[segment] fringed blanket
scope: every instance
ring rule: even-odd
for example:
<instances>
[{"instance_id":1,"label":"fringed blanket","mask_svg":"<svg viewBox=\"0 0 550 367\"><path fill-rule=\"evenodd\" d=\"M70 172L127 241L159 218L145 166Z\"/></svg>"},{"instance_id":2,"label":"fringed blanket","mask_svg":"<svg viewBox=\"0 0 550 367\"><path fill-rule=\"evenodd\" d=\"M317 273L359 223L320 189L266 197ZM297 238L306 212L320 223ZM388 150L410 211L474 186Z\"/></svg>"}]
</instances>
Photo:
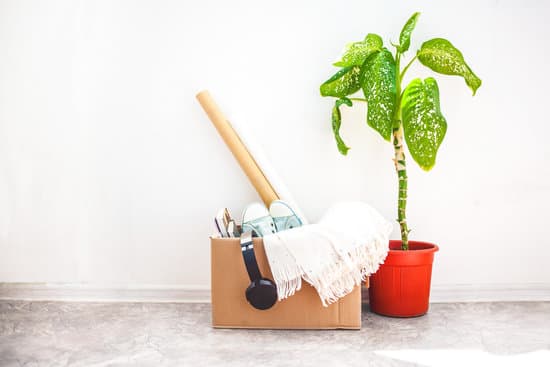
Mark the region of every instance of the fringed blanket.
<instances>
[{"instance_id":1,"label":"fringed blanket","mask_svg":"<svg viewBox=\"0 0 550 367\"><path fill-rule=\"evenodd\" d=\"M338 203L328 210L319 223L300 227L270 235L263 238L266 253L277 288L279 300L289 297L301 288L302 279L311 284L317 291L324 306L331 304L349 293L369 275L377 271L379 265L383 263L388 251L389 237L392 230L392 224L382 217L377 211L367 204L359 202Z\"/></svg>"}]
</instances>

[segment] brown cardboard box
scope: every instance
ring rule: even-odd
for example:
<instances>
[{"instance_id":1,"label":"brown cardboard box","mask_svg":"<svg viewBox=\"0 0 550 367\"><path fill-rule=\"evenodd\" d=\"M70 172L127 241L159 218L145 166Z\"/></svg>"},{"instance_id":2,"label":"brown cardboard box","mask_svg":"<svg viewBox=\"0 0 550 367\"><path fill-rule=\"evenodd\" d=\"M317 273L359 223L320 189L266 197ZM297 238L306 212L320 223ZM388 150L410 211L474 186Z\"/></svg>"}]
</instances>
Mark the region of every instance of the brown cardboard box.
<instances>
[{"instance_id":1,"label":"brown cardboard box","mask_svg":"<svg viewBox=\"0 0 550 367\"><path fill-rule=\"evenodd\" d=\"M285 300L277 302L270 310L256 310L246 301L245 291L250 283L242 257L239 238L211 238L211 290L212 312L212 326L218 328L257 328L280 329L361 329L361 292L360 287L356 287L351 293L328 307L323 307L316 290L306 282L302 282L302 289L294 295ZM272 279L271 274L261 238L255 238L254 243L254 248L259 267L263 276Z\"/></svg>"}]
</instances>

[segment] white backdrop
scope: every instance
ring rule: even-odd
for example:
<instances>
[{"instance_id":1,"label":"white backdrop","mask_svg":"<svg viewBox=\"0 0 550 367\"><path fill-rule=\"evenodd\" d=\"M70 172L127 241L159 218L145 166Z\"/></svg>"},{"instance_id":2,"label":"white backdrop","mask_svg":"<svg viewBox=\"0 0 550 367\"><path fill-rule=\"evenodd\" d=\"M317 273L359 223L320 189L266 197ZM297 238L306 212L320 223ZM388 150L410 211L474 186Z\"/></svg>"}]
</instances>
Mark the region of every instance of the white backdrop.
<instances>
[{"instance_id":1,"label":"white backdrop","mask_svg":"<svg viewBox=\"0 0 550 367\"><path fill-rule=\"evenodd\" d=\"M396 184L391 147L364 123L364 107L344 111L342 135L352 149L346 158L337 153L330 126L331 100L320 98L317 87L337 70L331 66L347 42L361 40L368 31L382 35L386 44L397 39L402 25L415 10L423 12L413 36L411 51L431 37L446 37L459 48L484 83L474 98L460 78L439 76L443 112L450 125L435 168L426 174L409 159L409 220L412 238L439 243L433 278L434 286L550 284L550 241L547 236L550 201L550 156L548 112L550 5L543 1L324 1L24 1L0 1L0 282L45 282L156 286L209 287L209 241L214 213L225 205L237 214L257 196L195 100L195 93L207 87L230 119L240 121L254 134L308 216L316 221L331 204L341 199L366 200L390 219L395 219ZM409 72L407 78L432 75L418 63Z\"/></svg>"}]
</instances>

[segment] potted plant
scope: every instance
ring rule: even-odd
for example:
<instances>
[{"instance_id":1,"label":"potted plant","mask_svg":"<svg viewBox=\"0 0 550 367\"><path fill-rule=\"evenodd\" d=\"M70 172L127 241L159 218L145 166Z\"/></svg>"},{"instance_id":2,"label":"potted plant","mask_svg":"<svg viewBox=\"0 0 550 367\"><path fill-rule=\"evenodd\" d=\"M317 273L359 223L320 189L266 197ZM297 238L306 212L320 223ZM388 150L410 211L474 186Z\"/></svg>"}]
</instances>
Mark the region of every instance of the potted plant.
<instances>
[{"instance_id":1,"label":"potted plant","mask_svg":"<svg viewBox=\"0 0 550 367\"><path fill-rule=\"evenodd\" d=\"M401 68L403 59L410 46L411 35L420 14L415 12L408 20L401 31L398 44L391 44L395 50L394 54L384 47L382 38L375 34L369 34L361 41L348 45L341 59L333 65L341 68L336 74L321 85L320 90L322 96L336 98L332 113L332 127L338 150L345 156L349 149L340 136L341 116L340 109L342 105L351 107L354 101L367 103L367 124L379 133L385 140L393 143L395 168L398 178L398 201L397 220L400 227L401 241L390 241L390 249L385 262L370 279L369 299L372 311L388 316L409 317L423 315L428 311L432 266L434 253L439 247L430 243L410 240L406 216L407 194L407 175L405 157L404 140L412 158L426 172L434 166L437 152L447 130L447 123L440 110L438 85L434 78L414 79L403 89L402 82L411 64L417 60L426 67L440 74L461 76L474 94L481 84L481 80L477 77L466 63L461 52L446 39L436 38L426 41L405 66ZM365 98L351 98L360 89Z\"/></svg>"}]
</instances>

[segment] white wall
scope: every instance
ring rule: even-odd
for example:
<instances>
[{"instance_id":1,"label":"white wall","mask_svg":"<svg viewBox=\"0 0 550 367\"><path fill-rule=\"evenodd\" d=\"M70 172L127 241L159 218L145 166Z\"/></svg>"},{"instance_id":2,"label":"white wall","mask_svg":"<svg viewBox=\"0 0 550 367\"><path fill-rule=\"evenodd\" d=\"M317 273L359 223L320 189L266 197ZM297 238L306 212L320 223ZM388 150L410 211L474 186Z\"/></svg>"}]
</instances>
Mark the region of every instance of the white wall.
<instances>
[{"instance_id":1,"label":"white wall","mask_svg":"<svg viewBox=\"0 0 550 367\"><path fill-rule=\"evenodd\" d=\"M459 48L484 83L474 98L460 78L439 76L443 112L449 123L448 134L441 149L436 167L426 174L410 161L409 219L413 238L436 242L442 248L435 261L434 286L550 283L550 241L547 235L550 201L550 156L548 111L550 7L545 1L348 1L344 2L294 1L10 1L0 1L0 282L43 282L185 286L209 286L209 242L213 214L224 205L236 213L258 198L194 98L197 91L208 87L229 118L248 125L310 218L316 220L331 203L345 198L369 201L391 220L395 217L396 180L391 159L393 149L364 123L364 108L345 111L342 135L352 148L347 158L338 155L330 128L331 100L320 98L317 87L335 71L331 65L347 42L361 39L368 32L380 33L386 42L396 41L402 24L414 10L422 11L411 49L433 36L448 38ZM409 71L409 76L432 74L418 64Z\"/></svg>"}]
</instances>

